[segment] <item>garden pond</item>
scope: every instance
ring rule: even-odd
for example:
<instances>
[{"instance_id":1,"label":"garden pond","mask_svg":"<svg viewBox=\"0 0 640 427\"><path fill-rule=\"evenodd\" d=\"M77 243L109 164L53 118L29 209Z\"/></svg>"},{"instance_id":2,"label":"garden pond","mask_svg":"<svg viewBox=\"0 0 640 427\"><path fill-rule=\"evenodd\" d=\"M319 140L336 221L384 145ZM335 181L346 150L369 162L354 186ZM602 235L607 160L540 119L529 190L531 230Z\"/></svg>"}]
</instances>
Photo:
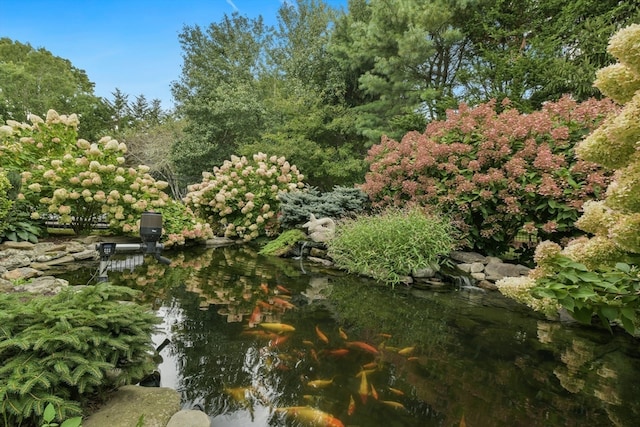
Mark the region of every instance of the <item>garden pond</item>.
<instances>
[{"instance_id":1,"label":"garden pond","mask_svg":"<svg viewBox=\"0 0 640 427\"><path fill-rule=\"evenodd\" d=\"M151 258L113 259L109 274L110 282L142 290L142 298L153 305L163 320L153 341L161 347L160 385L180 391L184 408L200 408L210 416L213 426L404 426L635 426L640 418L640 347L637 340L621 331L589 328L570 322L552 322L495 292L454 285L446 289L428 290L397 286L392 289L365 278L329 269L303 259L287 259L262 256L249 246L164 252L173 264L166 266ZM63 277L73 284L90 280L88 271L78 270Z\"/></svg>"}]
</instances>

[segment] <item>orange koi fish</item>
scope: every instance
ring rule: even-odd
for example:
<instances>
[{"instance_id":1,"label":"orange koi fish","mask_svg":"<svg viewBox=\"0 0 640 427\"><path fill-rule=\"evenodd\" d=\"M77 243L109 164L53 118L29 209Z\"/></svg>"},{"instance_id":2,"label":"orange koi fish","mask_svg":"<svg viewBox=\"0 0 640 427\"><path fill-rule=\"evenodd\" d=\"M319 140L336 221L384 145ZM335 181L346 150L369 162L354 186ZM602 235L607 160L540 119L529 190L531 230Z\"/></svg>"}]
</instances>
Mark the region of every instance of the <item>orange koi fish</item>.
<instances>
[{"instance_id":1,"label":"orange koi fish","mask_svg":"<svg viewBox=\"0 0 640 427\"><path fill-rule=\"evenodd\" d=\"M358 348L367 352L377 355L379 352L376 348L366 343L359 341L350 341L352 342L347 342L345 343L347 347L354 348Z\"/></svg>"},{"instance_id":2,"label":"orange koi fish","mask_svg":"<svg viewBox=\"0 0 640 427\"><path fill-rule=\"evenodd\" d=\"M281 285L277 285L276 288L281 292L285 294L291 294L291 291L286 288L285 287Z\"/></svg>"},{"instance_id":3,"label":"orange koi fish","mask_svg":"<svg viewBox=\"0 0 640 427\"><path fill-rule=\"evenodd\" d=\"M284 299L276 297L273 298L273 303L276 305L289 309L295 309L296 307L295 305L288 301Z\"/></svg>"},{"instance_id":4,"label":"orange koi fish","mask_svg":"<svg viewBox=\"0 0 640 427\"><path fill-rule=\"evenodd\" d=\"M272 310L273 308L273 306L265 301L259 300L258 302L257 300L257 305L263 308L264 309L268 310Z\"/></svg>"},{"instance_id":5,"label":"orange koi fish","mask_svg":"<svg viewBox=\"0 0 640 427\"><path fill-rule=\"evenodd\" d=\"M275 411L284 413L286 416L291 417L304 424L309 425L329 427L344 427L344 424L337 418L323 411L307 406L300 406L298 407L294 407L276 408Z\"/></svg>"},{"instance_id":6,"label":"orange koi fish","mask_svg":"<svg viewBox=\"0 0 640 427\"><path fill-rule=\"evenodd\" d=\"M413 347L407 347L403 348L398 351L398 354L406 356L411 354L415 349L415 347L411 346Z\"/></svg>"},{"instance_id":7,"label":"orange koi fish","mask_svg":"<svg viewBox=\"0 0 640 427\"><path fill-rule=\"evenodd\" d=\"M256 305L253 310L249 320L249 323L254 325L260 322L261 317L261 313L260 306Z\"/></svg>"},{"instance_id":8,"label":"orange koi fish","mask_svg":"<svg viewBox=\"0 0 640 427\"><path fill-rule=\"evenodd\" d=\"M270 293L269 292L268 285L265 283L261 283L260 285L260 289L266 294Z\"/></svg>"},{"instance_id":9,"label":"orange koi fish","mask_svg":"<svg viewBox=\"0 0 640 427\"><path fill-rule=\"evenodd\" d=\"M326 344L330 343L326 335L322 332L318 326L319 325L316 325L315 330L318 337L318 338Z\"/></svg>"},{"instance_id":10,"label":"orange koi fish","mask_svg":"<svg viewBox=\"0 0 640 427\"><path fill-rule=\"evenodd\" d=\"M279 335L274 339L269 342L270 347L276 347L282 344L287 341L290 337L290 335Z\"/></svg>"},{"instance_id":11,"label":"orange koi fish","mask_svg":"<svg viewBox=\"0 0 640 427\"><path fill-rule=\"evenodd\" d=\"M407 409L400 403L395 401L381 400L380 402L386 405L395 409Z\"/></svg>"},{"instance_id":12,"label":"orange koi fish","mask_svg":"<svg viewBox=\"0 0 640 427\"><path fill-rule=\"evenodd\" d=\"M361 379L359 390L359 394L364 405L366 403L368 395L368 383L367 379L366 374L363 370L362 372Z\"/></svg>"},{"instance_id":13,"label":"orange koi fish","mask_svg":"<svg viewBox=\"0 0 640 427\"><path fill-rule=\"evenodd\" d=\"M390 387L388 387L388 390L392 393L398 396L403 396L405 393L402 391L398 389Z\"/></svg>"},{"instance_id":14,"label":"orange koi fish","mask_svg":"<svg viewBox=\"0 0 640 427\"><path fill-rule=\"evenodd\" d=\"M353 396L354 395L350 395L350 402L349 402L347 414L350 416L354 413L356 408L355 403Z\"/></svg>"},{"instance_id":15,"label":"orange koi fish","mask_svg":"<svg viewBox=\"0 0 640 427\"><path fill-rule=\"evenodd\" d=\"M333 378L329 380L325 379L321 379L310 381L307 384L308 387L315 388L325 388L332 384L333 384Z\"/></svg>"},{"instance_id":16,"label":"orange koi fish","mask_svg":"<svg viewBox=\"0 0 640 427\"><path fill-rule=\"evenodd\" d=\"M374 369L364 369L362 370L356 374L357 379L363 375L368 375L374 372L376 370Z\"/></svg>"},{"instance_id":17,"label":"orange koi fish","mask_svg":"<svg viewBox=\"0 0 640 427\"><path fill-rule=\"evenodd\" d=\"M348 338L347 334L344 331L340 326L339 328L339 335L343 340L347 340Z\"/></svg>"},{"instance_id":18,"label":"orange koi fish","mask_svg":"<svg viewBox=\"0 0 640 427\"><path fill-rule=\"evenodd\" d=\"M286 324L282 323L265 323L267 322L259 324L261 327L269 331L275 332L278 333L287 332L291 332L295 331L295 328L291 325Z\"/></svg>"},{"instance_id":19,"label":"orange koi fish","mask_svg":"<svg viewBox=\"0 0 640 427\"><path fill-rule=\"evenodd\" d=\"M387 339L392 337L392 335L387 333L380 333L377 335L383 338Z\"/></svg>"},{"instance_id":20,"label":"orange koi fish","mask_svg":"<svg viewBox=\"0 0 640 427\"><path fill-rule=\"evenodd\" d=\"M378 367L378 362L374 361L362 365L362 369L371 370L373 370Z\"/></svg>"},{"instance_id":21,"label":"orange koi fish","mask_svg":"<svg viewBox=\"0 0 640 427\"><path fill-rule=\"evenodd\" d=\"M378 400L378 394L373 385L372 383L371 385L371 393L372 397L376 400Z\"/></svg>"},{"instance_id":22,"label":"orange koi fish","mask_svg":"<svg viewBox=\"0 0 640 427\"><path fill-rule=\"evenodd\" d=\"M317 354L315 350L315 349L312 348L310 351L310 353L313 359L316 363L319 363L318 355Z\"/></svg>"},{"instance_id":23,"label":"orange koi fish","mask_svg":"<svg viewBox=\"0 0 640 427\"><path fill-rule=\"evenodd\" d=\"M313 348L314 347L314 343L311 341L307 340L303 340L302 342L305 346Z\"/></svg>"},{"instance_id":24,"label":"orange koi fish","mask_svg":"<svg viewBox=\"0 0 640 427\"><path fill-rule=\"evenodd\" d=\"M465 418L463 413L459 426L462 427L466 427L466 423Z\"/></svg>"}]
</instances>

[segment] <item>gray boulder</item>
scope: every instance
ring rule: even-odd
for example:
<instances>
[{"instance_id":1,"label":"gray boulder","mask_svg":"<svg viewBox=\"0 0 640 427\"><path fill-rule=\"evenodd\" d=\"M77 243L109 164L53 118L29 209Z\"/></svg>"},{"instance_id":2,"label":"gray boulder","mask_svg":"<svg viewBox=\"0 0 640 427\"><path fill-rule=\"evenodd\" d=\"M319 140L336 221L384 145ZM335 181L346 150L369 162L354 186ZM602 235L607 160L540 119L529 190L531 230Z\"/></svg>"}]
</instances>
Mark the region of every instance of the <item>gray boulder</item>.
<instances>
[{"instance_id":1,"label":"gray boulder","mask_svg":"<svg viewBox=\"0 0 640 427\"><path fill-rule=\"evenodd\" d=\"M146 387L127 385L118 389L103 407L83 421L83 427L132 427L136 426L141 416L144 416L144 427L166 427L172 416L180 410L180 396L178 392L169 388Z\"/></svg>"}]
</instances>

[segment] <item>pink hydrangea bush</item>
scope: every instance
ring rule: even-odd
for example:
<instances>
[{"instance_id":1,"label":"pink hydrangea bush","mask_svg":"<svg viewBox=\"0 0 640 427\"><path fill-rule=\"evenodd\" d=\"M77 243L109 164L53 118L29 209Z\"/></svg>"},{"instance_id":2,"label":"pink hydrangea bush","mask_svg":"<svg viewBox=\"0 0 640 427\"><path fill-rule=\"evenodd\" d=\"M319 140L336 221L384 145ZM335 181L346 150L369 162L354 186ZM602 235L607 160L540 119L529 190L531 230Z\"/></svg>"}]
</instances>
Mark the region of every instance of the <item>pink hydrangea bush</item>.
<instances>
[{"instance_id":1,"label":"pink hydrangea bush","mask_svg":"<svg viewBox=\"0 0 640 427\"><path fill-rule=\"evenodd\" d=\"M188 187L188 193L184 199L185 203L200 217L206 219L218 233L227 237L238 237L248 242L261 235L274 234L278 227L276 215L279 209L278 194L282 192L300 191L304 186L303 177L295 165L290 165L284 157L270 156L259 152L250 158L233 156L219 167L214 168L213 173L204 172L202 181Z\"/></svg>"},{"instance_id":2,"label":"pink hydrangea bush","mask_svg":"<svg viewBox=\"0 0 640 427\"><path fill-rule=\"evenodd\" d=\"M584 201L600 198L610 181L610 172L589 161L577 159L573 152L575 143L597 126L607 114L617 109L611 100L578 102L567 96L556 102L549 102L539 111L529 114L522 114L510 108L507 100L502 106L505 110L498 114L494 101L472 108L462 103L457 110L448 112L447 119L430 123L424 133L410 132L400 142L386 138L370 149L367 159L370 169L361 188L368 194L375 206L401 206L415 203L434 206L451 216L454 223L467 237L466 246L486 253L500 254L509 249L518 233L526 233L535 241L541 238L559 241L576 233L574 225Z\"/></svg>"}]
</instances>

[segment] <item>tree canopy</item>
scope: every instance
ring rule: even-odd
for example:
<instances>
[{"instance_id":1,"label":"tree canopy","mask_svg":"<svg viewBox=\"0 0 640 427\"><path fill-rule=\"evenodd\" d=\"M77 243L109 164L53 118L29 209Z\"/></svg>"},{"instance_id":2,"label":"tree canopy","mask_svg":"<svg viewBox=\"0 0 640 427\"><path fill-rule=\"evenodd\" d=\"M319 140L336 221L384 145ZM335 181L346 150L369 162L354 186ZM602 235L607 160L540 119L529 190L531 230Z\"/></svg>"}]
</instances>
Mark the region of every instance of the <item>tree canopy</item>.
<instances>
[{"instance_id":1,"label":"tree canopy","mask_svg":"<svg viewBox=\"0 0 640 427\"><path fill-rule=\"evenodd\" d=\"M436 0L428 1L350 0L346 11L336 11L321 0L299 0L281 5L276 28L265 26L261 19L251 19L234 14L206 28L186 27L180 37L185 59L182 77L173 88L179 111L187 121L184 139L173 147L179 173L188 174L190 178L219 164L233 152L247 155L260 151L287 156L307 175L311 184L326 187L363 181L363 155L370 146L379 142L383 135L398 138L412 130L423 131L429 121L444 118L447 110L456 108L461 101L473 104L509 98L511 105L526 113L540 108L545 101L557 100L567 93L579 102L601 94L592 85L596 70L613 62L605 50L608 37L617 29L640 18L640 7L633 2L586 0L567 2L556 0Z\"/></svg>"}]
</instances>

